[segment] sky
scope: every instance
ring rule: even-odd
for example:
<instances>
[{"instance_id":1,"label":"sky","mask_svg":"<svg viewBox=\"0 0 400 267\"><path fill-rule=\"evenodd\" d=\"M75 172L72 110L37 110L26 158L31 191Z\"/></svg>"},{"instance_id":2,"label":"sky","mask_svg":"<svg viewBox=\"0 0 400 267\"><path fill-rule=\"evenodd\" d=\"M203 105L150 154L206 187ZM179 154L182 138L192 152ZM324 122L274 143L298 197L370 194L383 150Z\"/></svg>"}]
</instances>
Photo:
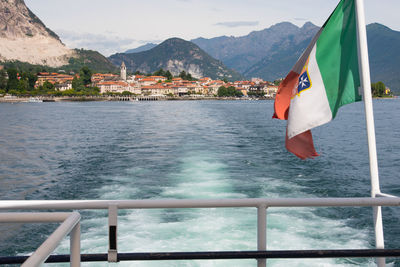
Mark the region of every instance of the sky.
<instances>
[{"instance_id":1,"label":"sky","mask_svg":"<svg viewBox=\"0 0 400 267\"><path fill-rule=\"evenodd\" d=\"M259 31L280 22L287 21L301 27L305 22L310 21L316 25L321 26L328 17L337 4L338 0L196 0L54 0L24 0L27 5L45 24L49 28L56 32L67 46L71 48L82 48L96 50L107 56L143 45L147 43L159 43L171 37L177 37L188 40L200 37L209 38L221 36L243 36L253 31ZM367 24L377 22L383 24L396 31L400 31L400 21L397 17L400 10L400 0L364 0Z\"/></svg>"}]
</instances>

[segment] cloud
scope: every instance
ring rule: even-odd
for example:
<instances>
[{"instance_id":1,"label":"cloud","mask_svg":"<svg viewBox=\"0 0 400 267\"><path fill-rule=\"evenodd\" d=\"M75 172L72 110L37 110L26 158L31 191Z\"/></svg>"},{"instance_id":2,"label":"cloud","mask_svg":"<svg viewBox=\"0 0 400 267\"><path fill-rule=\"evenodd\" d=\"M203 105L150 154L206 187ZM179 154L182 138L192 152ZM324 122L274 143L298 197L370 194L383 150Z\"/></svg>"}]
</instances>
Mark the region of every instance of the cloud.
<instances>
[{"instance_id":1,"label":"cloud","mask_svg":"<svg viewBox=\"0 0 400 267\"><path fill-rule=\"evenodd\" d=\"M117 37L114 33L102 34L78 33L73 31L63 30L58 30L57 32L61 39L68 47L73 48L81 48L94 50L98 51L104 55L108 56L117 52L123 52L136 46L141 43L137 40L130 38L125 38Z\"/></svg>"},{"instance_id":2,"label":"cloud","mask_svg":"<svg viewBox=\"0 0 400 267\"><path fill-rule=\"evenodd\" d=\"M218 26L220 26L232 28L237 27L255 26L259 24L259 21L232 21L228 22L220 22L213 25Z\"/></svg>"},{"instance_id":3,"label":"cloud","mask_svg":"<svg viewBox=\"0 0 400 267\"><path fill-rule=\"evenodd\" d=\"M218 13L223 11L223 9L218 8L214 7L210 9L215 12L219 12Z\"/></svg>"},{"instance_id":4,"label":"cloud","mask_svg":"<svg viewBox=\"0 0 400 267\"><path fill-rule=\"evenodd\" d=\"M294 18L294 20L299 21L305 21L308 19L304 18Z\"/></svg>"}]
</instances>

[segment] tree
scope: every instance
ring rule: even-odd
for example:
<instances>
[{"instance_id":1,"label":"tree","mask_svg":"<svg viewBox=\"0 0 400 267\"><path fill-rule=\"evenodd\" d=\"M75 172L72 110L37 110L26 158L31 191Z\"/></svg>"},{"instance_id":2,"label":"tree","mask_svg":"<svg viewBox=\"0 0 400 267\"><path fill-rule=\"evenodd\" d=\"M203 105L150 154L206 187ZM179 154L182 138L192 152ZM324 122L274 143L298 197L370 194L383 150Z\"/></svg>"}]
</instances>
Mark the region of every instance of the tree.
<instances>
[{"instance_id":1,"label":"tree","mask_svg":"<svg viewBox=\"0 0 400 267\"><path fill-rule=\"evenodd\" d=\"M86 66L85 66L81 68L80 73L80 78L82 81L84 86L88 86L91 82L92 71Z\"/></svg>"},{"instance_id":2,"label":"tree","mask_svg":"<svg viewBox=\"0 0 400 267\"><path fill-rule=\"evenodd\" d=\"M179 77L183 79L184 81L186 79L186 75L187 75L185 71L181 71L179 75Z\"/></svg>"},{"instance_id":3,"label":"tree","mask_svg":"<svg viewBox=\"0 0 400 267\"><path fill-rule=\"evenodd\" d=\"M132 95L132 93L128 91L123 91L122 94L124 96L128 96Z\"/></svg>"},{"instance_id":4,"label":"tree","mask_svg":"<svg viewBox=\"0 0 400 267\"><path fill-rule=\"evenodd\" d=\"M221 88L220 86L217 93L219 97L222 97L227 96L227 88L225 86L221 86Z\"/></svg>"},{"instance_id":5,"label":"tree","mask_svg":"<svg viewBox=\"0 0 400 267\"><path fill-rule=\"evenodd\" d=\"M1 69L0 72L0 90L5 90L7 86L7 74L5 70L3 69Z\"/></svg>"},{"instance_id":6,"label":"tree","mask_svg":"<svg viewBox=\"0 0 400 267\"><path fill-rule=\"evenodd\" d=\"M29 85L29 88L30 90L34 90L35 85L38 78L36 77L38 76L32 73L28 73L27 76L28 81Z\"/></svg>"},{"instance_id":7,"label":"tree","mask_svg":"<svg viewBox=\"0 0 400 267\"><path fill-rule=\"evenodd\" d=\"M257 90L255 91L248 91L248 96L261 97L262 97L266 94L261 90Z\"/></svg>"},{"instance_id":8,"label":"tree","mask_svg":"<svg viewBox=\"0 0 400 267\"><path fill-rule=\"evenodd\" d=\"M75 77L74 78L72 82L72 88L77 92L83 91L85 88L82 78L82 77L78 79L79 78Z\"/></svg>"},{"instance_id":9,"label":"tree","mask_svg":"<svg viewBox=\"0 0 400 267\"><path fill-rule=\"evenodd\" d=\"M232 86L233 90L236 90L234 92L234 96L237 97L242 97L243 95L242 91L238 90L237 90L233 87Z\"/></svg>"},{"instance_id":10,"label":"tree","mask_svg":"<svg viewBox=\"0 0 400 267\"><path fill-rule=\"evenodd\" d=\"M166 79L167 77L167 80L172 80L173 76L169 70L168 69L166 73L165 74Z\"/></svg>"},{"instance_id":11,"label":"tree","mask_svg":"<svg viewBox=\"0 0 400 267\"><path fill-rule=\"evenodd\" d=\"M191 81L195 80L189 72L187 74L185 71L181 71L179 75L179 77L183 79L183 80L187 80Z\"/></svg>"},{"instance_id":12,"label":"tree","mask_svg":"<svg viewBox=\"0 0 400 267\"><path fill-rule=\"evenodd\" d=\"M157 71L153 73L155 74L152 75L157 76L165 76L166 74L166 73L162 68Z\"/></svg>"},{"instance_id":13,"label":"tree","mask_svg":"<svg viewBox=\"0 0 400 267\"><path fill-rule=\"evenodd\" d=\"M242 97L243 95L243 93L239 90L232 86L230 86L227 88L224 86L220 86L218 90L218 97Z\"/></svg>"},{"instance_id":14,"label":"tree","mask_svg":"<svg viewBox=\"0 0 400 267\"><path fill-rule=\"evenodd\" d=\"M39 86L38 91L38 93L42 95L46 95L51 94L55 92L55 85L47 81L45 81L42 86Z\"/></svg>"},{"instance_id":15,"label":"tree","mask_svg":"<svg viewBox=\"0 0 400 267\"><path fill-rule=\"evenodd\" d=\"M29 84L27 80L28 79L21 79L18 83L17 90L21 93L26 94L29 89Z\"/></svg>"},{"instance_id":16,"label":"tree","mask_svg":"<svg viewBox=\"0 0 400 267\"><path fill-rule=\"evenodd\" d=\"M23 72L21 75L20 82L24 80L25 81L28 83L28 88L27 86L26 90L30 91L34 90L35 85L38 78L36 77L38 76L30 72Z\"/></svg>"},{"instance_id":17,"label":"tree","mask_svg":"<svg viewBox=\"0 0 400 267\"><path fill-rule=\"evenodd\" d=\"M273 85L279 86L280 84L283 80L281 77L280 79L278 79L273 82L275 84Z\"/></svg>"},{"instance_id":18,"label":"tree","mask_svg":"<svg viewBox=\"0 0 400 267\"><path fill-rule=\"evenodd\" d=\"M385 94L386 88L385 84L384 83L380 81L381 82L373 83L371 84L371 88L373 96L376 97L381 97Z\"/></svg>"},{"instance_id":19,"label":"tree","mask_svg":"<svg viewBox=\"0 0 400 267\"><path fill-rule=\"evenodd\" d=\"M13 68L11 68L7 70L8 78L9 76L7 84L6 89L7 92L11 90L16 90L18 87L19 82L18 77L18 73L17 69Z\"/></svg>"},{"instance_id":20,"label":"tree","mask_svg":"<svg viewBox=\"0 0 400 267\"><path fill-rule=\"evenodd\" d=\"M76 95L76 93L74 89L69 89L61 92L62 96L71 96Z\"/></svg>"}]
</instances>

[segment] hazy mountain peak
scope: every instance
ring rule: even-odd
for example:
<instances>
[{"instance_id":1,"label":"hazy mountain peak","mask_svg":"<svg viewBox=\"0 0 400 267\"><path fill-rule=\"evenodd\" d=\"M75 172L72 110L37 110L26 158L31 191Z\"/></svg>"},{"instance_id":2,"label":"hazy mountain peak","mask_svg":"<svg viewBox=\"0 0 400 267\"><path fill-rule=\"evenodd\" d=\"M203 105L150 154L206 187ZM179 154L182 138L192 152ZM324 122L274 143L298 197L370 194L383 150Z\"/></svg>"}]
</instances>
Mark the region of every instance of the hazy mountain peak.
<instances>
[{"instance_id":1,"label":"hazy mountain peak","mask_svg":"<svg viewBox=\"0 0 400 267\"><path fill-rule=\"evenodd\" d=\"M309 21L305 23L304 24L301 28L301 29L305 30L309 29L318 28L320 28L311 22Z\"/></svg>"},{"instance_id":2,"label":"hazy mountain peak","mask_svg":"<svg viewBox=\"0 0 400 267\"><path fill-rule=\"evenodd\" d=\"M270 27L270 29L273 28L298 28L297 26L290 22L284 21L285 22L280 22L275 24Z\"/></svg>"},{"instance_id":3,"label":"hazy mountain peak","mask_svg":"<svg viewBox=\"0 0 400 267\"><path fill-rule=\"evenodd\" d=\"M140 46L136 48L127 50L125 53L136 53L146 51L151 49L155 47L156 45L157 47L157 44L151 43L147 43L147 44Z\"/></svg>"},{"instance_id":4,"label":"hazy mountain peak","mask_svg":"<svg viewBox=\"0 0 400 267\"><path fill-rule=\"evenodd\" d=\"M368 25L367 24L367 29L370 30L378 30L389 31L393 31L393 30L386 26L379 23L372 23Z\"/></svg>"},{"instance_id":5,"label":"hazy mountain peak","mask_svg":"<svg viewBox=\"0 0 400 267\"><path fill-rule=\"evenodd\" d=\"M173 38L170 38L166 40L163 42L161 43L182 43L189 42L181 38L175 37L171 37Z\"/></svg>"},{"instance_id":6,"label":"hazy mountain peak","mask_svg":"<svg viewBox=\"0 0 400 267\"><path fill-rule=\"evenodd\" d=\"M296 45L313 36L319 28L311 23L307 23L301 28L289 22L281 22L259 31L254 31L245 36L233 38L227 37L218 37L210 39L196 39L192 41L212 56L222 61L228 66L242 73L252 75L251 73L247 73L248 69L262 59L277 50L277 46L284 48L294 44Z\"/></svg>"}]
</instances>

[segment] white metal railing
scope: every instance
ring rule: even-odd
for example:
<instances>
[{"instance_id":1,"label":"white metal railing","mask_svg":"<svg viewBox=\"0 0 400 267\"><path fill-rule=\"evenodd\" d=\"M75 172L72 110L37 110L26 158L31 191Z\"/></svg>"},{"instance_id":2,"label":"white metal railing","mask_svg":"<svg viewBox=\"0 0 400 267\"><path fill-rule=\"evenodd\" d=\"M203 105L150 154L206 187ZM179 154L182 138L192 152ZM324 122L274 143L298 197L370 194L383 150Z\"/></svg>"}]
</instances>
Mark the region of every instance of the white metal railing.
<instances>
[{"instance_id":1,"label":"white metal railing","mask_svg":"<svg viewBox=\"0 0 400 267\"><path fill-rule=\"evenodd\" d=\"M267 242L267 209L273 207L366 207L389 206L400 206L400 197L386 196L384 197L374 198L370 197L366 198L286 198L274 199L264 198L242 199L183 199L135 200L31 200L27 201L23 200L14 200L0 201L0 210L16 210L27 209L36 210L47 209L62 210L71 209L75 210L98 209L108 209L109 237L108 261L113 262L117 261L117 225L118 209L162 209L166 208L170 209L177 208L226 208L249 207L257 208L257 249L260 251L265 251ZM266 259L258 259L258 267L266 266Z\"/></svg>"},{"instance_id":2,"label":"white metal railing","mask_svg":"<svg viewBox=\"0 0 400 267\"><path fill-rule=\"evenodd\" d=\"M64 238L70 233L70 267L80 267L80 221L81 215L77 212L68 213L62 212L52 212L54 213L46 212L7 212L5 213L0 213L0 223L37 223L58 222L62 222L60 226L42 243L42 245L20 266L25 267L33 267L42 265L50 255L57 247Z\"/></svg>"}]
</instances>

